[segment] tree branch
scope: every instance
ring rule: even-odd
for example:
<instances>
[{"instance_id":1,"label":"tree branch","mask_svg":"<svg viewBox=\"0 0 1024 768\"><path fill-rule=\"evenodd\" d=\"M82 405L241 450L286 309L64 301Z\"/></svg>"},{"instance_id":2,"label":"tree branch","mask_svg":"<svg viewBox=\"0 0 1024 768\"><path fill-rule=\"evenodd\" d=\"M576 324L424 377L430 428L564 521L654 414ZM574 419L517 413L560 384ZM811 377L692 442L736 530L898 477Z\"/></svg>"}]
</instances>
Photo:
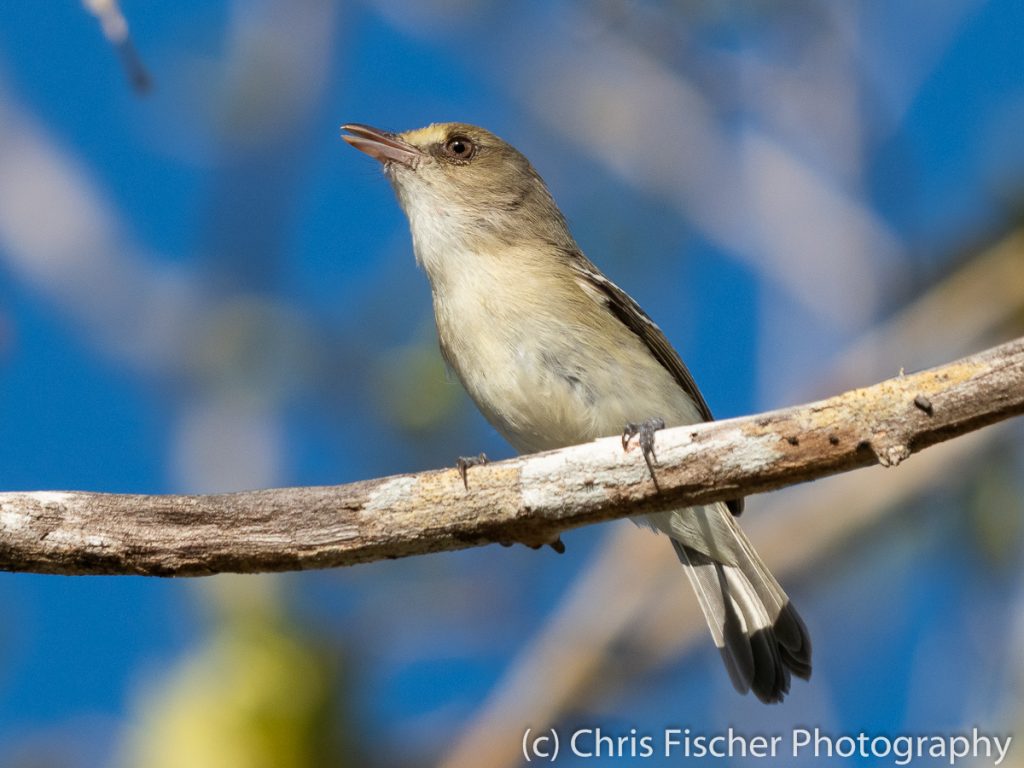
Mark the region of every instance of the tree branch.
<instances>
[{"instance_id":1,"label":"tree branch","mask_svg":"<svg viewBox=\"0 0 1024 768\"><path fill-rule=\"evenodd\" d=\"M468 491L455 469L375 479L341 486L275 489L216 495L123 495L76 492L0 493L0 569L65 574L141 574L173 576L310 569L464 548L493 542L539 544L553 539L560 531L588 523L758 493L877 463L890 466L931 445L1024 412L1024 342L1022 338L959 361L810 404L736 419L676 428L657 433L657 491L637 450L624 453L618 438L607 438L587 444L470 469Z\"/></svg>"}]
</instances>

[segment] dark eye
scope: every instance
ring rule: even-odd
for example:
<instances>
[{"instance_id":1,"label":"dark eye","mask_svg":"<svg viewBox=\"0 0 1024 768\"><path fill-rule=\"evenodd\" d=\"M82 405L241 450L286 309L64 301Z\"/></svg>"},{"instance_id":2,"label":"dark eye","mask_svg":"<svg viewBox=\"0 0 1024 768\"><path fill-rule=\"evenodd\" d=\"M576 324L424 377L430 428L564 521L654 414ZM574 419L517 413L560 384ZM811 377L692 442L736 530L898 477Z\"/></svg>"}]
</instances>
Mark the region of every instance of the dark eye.
<instances>
[{"instance_id":1,"label":"dark eye","mask_svg":"<svg viewBox=\"0 0 1024 768\"><path fill-rule=\"evenodd\" d=\"M472 158L476 151L476 146L472 140L465 136L457 135L449 138L443 146L443 151L445 155L452 159L466 161Z\"/></svg>"}]
</instances>

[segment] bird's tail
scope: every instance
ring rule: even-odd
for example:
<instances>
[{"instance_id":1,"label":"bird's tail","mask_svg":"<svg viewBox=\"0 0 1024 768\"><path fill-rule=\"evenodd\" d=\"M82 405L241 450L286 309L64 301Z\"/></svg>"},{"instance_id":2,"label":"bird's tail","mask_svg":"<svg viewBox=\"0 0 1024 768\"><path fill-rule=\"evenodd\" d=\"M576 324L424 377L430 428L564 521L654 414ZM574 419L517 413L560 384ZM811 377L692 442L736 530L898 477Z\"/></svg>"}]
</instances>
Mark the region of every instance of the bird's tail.
<instances>
[{"instance_id":1,"label":"bird's tail","mask_svg":"<svg viewBox=\"0 0 1024 768\"><path fill-rule=\"evenodd\" d=\"M789 689L791 674L807 680L811 672L811 643L806 627L785 593L723 504L715 504L670 514L697 516L697 526L685 525L688 535L696 528L719 540L709 542L678 535L678 520L673 520L673 546L696 592L699 603L735 688L742 693L752 691L764 703L780 702Z\"/></svg>"}]
</instances>

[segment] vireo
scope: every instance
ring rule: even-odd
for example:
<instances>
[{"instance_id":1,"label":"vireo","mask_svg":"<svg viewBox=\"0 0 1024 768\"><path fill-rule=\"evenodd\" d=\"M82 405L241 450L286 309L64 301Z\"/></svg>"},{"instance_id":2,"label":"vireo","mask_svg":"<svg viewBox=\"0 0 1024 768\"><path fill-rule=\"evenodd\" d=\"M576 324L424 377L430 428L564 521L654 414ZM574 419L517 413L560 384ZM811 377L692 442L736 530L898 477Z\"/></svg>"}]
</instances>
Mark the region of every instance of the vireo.
<instances>
[{"instance_id":1,"label":"vireo","mask_svg":"<svg viewBox=\"0 0 1024 768\"><path fill-rule=\"evenodd\" d=\"M346 142L380 161L409 220L416 259L429 276L442 355L490 423L521 453L554 449L624 432L624 440L637 433L649 466L655 428L709 421L713 417L693 378L660 329L629 296L609 280L581 253L543 180L520 152L488 131L468 124L447 123L396 134L357 124L344 125ZM647 515L642 522L668 535L690 581L735 688L742 693L751 691L764 702L780 702L789 689L791 674L807 679L811 671L811 644L805 625L733 517L741 508L738 500Z\"/></svg>"}]
</instances>

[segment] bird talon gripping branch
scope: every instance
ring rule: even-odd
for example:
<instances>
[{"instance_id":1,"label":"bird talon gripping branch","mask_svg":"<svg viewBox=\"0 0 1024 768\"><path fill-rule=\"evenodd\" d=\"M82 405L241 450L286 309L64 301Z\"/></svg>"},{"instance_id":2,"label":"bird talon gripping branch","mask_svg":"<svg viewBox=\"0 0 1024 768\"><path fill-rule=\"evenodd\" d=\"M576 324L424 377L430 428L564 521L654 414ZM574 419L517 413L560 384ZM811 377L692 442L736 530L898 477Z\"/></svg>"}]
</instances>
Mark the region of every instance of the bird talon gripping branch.
<instances>
[{"instance_id":1,"label":"bird talon gripping branch","mask_svg":"<svg viewBox=\"0 0 1024 768\"><path fill-rule=\"evenodd\" d=\"M655 474L654 467L658 462L655 450L655 432L666 427L665 419L657 418L651 418L643 422L639 423L630 422L626 424L622 436L622 443L624 450L629 450L631 440L636 437L649 471L653 483L658 489L658 483Z\"/></svg>"},{"instance_id":2,"label":"bird talon gripping branch","mask_svg":"<svg viewBox=\"0 0 1024 768\"><path fill-rule=\"evenodd\" d=\"M468 491L468 469L472 467L484 465L488 463L488 459L485 453L482 452L476 456L470 457L458 457L455 466L463 481L465 489Z\"/></svg>"}]
</instances>

